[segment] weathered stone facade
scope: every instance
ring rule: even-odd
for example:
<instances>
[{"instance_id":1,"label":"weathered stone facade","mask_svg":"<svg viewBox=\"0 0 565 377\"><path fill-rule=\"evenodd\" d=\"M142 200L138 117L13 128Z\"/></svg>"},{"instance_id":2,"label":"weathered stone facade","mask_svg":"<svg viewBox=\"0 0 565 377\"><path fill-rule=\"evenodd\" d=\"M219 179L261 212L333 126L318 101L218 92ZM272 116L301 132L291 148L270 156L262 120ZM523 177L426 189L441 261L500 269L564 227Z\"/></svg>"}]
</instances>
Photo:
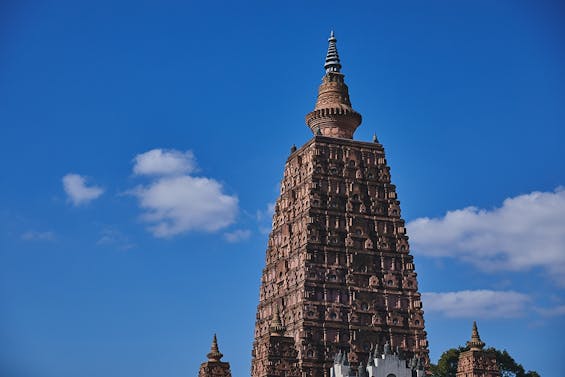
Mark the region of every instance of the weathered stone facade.
<instances>
[{"instance_id":1,"label":"weathered stone facade","mask_svg":"<svg viewBox=\"0 0 565 377\"><path fill-rule=\"evenodd\" d=\"M456 377L500 377L500 373L497 361L494 355L488 353L483 350L485 343L480 338L477 327L476 322L473 322L473 326L471 340L466 343L469 350L460 353L458 363Z\"/></svg>"},{"instance_id":2,"label":"weathered stone facade","mask_svg":"<svg viewBox=\"0 0 565 377\"><path fill-rule=\"evenodd\" d=\"M362 117L352 109L332 34L325 67L327 72L322 81L315 110L307 116L307 122L315 136L299 149L293 149L286 163L280 194L275 206L272 231L269 238L256 321L251 377L280 376L328 377L335 355L340 351L345 352L354 369L362 362L366 364L374 345L387 343L409 357L416 356L428 361L428 353L422 306L413 262L395 188L391 181L383 147L375 138L373 142L352 141L353 135ZM293 341L297 362L291 357L284 364L289 373L273 370L273 357L277 352L271 343L274 336ZM284 330L274 335L272 325L279 310Z\"/></svg>"}]
</instances>

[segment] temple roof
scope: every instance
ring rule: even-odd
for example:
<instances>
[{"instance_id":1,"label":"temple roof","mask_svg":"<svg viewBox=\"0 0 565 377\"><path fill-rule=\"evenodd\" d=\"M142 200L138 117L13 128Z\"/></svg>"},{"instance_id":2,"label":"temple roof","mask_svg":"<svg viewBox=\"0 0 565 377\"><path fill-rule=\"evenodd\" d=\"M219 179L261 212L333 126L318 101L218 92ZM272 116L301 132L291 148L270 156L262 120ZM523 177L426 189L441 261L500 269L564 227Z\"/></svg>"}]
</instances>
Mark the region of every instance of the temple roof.
<instances>
[{"instance_id":1,"label":"temple roof","mask_svg":"<svg viewBox=\"0 0 565 377\"><path fill-rule=\"evenodd\" d=\"M314 110L306 115L306 123L315 135L320 135L340 138L353 139L353 134L362 121L362 116L352 108L350 100L347 86L344 81L344 75L340 72L342 68L336 44L337 40L332 30L329 40L328 38L329 43L324 66L325 74L322 79L322 83L319 87L317 100Z\"/></svg>"}]
</instances>

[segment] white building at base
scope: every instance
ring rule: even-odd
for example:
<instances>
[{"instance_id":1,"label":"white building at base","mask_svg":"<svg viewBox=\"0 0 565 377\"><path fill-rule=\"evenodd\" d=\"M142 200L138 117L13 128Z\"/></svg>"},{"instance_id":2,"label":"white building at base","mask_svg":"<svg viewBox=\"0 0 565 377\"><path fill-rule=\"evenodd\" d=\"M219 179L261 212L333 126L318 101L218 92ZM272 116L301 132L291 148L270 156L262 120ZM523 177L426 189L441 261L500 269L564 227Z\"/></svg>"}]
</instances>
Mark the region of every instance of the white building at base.
<instances>
[{"instance_id":1,"label":"white building at base","mask_svg":"<svg viewBox=\"0 0 565 377\"><path fill-rule=\"evenodd\" d=\"M358 368L358 373L354 373L351 368L347 359L347 355L340 352L336 355L333 366L330 370L330 377L425 377L425 373L421 359L414 358L409 360L402 359L398 351L393 353L387 341L385 345L382 353L379 353L376 347L374 354L369 356L368 365L366 366L361 362Z\"/></svg>"}]
</instances>

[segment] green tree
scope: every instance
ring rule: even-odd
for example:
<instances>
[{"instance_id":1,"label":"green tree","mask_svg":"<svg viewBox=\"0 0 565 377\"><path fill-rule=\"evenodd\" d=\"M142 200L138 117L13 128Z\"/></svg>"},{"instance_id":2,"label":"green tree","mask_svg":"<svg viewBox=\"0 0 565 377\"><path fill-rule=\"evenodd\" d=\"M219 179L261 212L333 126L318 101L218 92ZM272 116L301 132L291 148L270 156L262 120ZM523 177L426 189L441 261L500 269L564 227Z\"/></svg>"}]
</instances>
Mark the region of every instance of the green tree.
<instances>
[{"instance_id":1,"label":"green tree","mask_svg":"<svg viewBox=\"0 0 565 377\"><path fill-rule=\"evenodd\" d=\"M438 361L437 365L431 364L430 368L433 376L438 377L455 377L457 370L458 359L460 352L466 350L462 347L456 348L458 349L453 348L448 350L443 353Z\"/></svg>"},{"instance_id":2,"label":"green tree","mask_svg":"<svg viewBox=\"0 0 565 377\"><path fill-rule=\"evenodd\" d=\"M541 377L536 371L525 371L522 365L516 362L506 350L501 351L491 347L483 351L494 355L499 366L500 372L502 377ZM430 366L430 369L434 377L454 377L456 376L459 354L468 349L464 347L456 347L443 352L437 363Z\"/></svg>"}]
</instances>

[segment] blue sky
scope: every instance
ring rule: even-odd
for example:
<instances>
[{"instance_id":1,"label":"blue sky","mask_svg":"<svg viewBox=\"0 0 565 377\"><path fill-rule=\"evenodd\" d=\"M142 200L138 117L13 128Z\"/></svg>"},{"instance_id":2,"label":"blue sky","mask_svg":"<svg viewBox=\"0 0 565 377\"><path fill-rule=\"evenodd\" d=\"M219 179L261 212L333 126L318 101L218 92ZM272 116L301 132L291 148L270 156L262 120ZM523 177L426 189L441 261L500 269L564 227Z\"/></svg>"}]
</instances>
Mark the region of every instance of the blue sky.
<instances>
[{"instance_id":1,"label":"blue sky","mask_svg":"<svg viewBox=\"0 0 565 377\"><path fill-rule=\"evenodd\" d=\"M311 136L303 116L314 108L330 28L334 28L353 105L364 117L355 138L369 141L374 132L385 146L416 261L432 361L444 350L468 341L474 318L486 344L506 349L526 368L550 377L564 375L562 338L565 334L565 161L562 144L565 139L565 8L557 1L457 1L277 2L4 1L0 7L0 149L0 369L14 377L184 376L197 373L215 331L234 376L248 376L256 304L270 218L289 147L305 143Z\"/></svg>"}]
</instances>

